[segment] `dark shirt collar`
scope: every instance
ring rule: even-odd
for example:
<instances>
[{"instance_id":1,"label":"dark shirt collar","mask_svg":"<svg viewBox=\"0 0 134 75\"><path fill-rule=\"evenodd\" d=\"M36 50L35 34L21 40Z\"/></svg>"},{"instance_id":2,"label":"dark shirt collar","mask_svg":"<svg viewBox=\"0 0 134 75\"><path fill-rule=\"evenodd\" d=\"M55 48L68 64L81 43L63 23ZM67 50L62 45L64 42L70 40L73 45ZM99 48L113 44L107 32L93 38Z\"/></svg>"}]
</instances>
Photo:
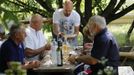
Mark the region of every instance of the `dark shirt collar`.
<instances>
[{"instance_id":1,"label":"dark shirt collar","mask_svg":"<svg viewBox=\"0 0 134 75\"><path fill-rule=\"evenodd\" d=\"M13 45L18 47L20 44L18 45L14 42L15 41L10 38L12 37L10 37L7 39L11 41Z\"/></svg>"},{"instance_id":2,"label":"dark shirt collar","mask_svg":"<svg viewBox=\"0 0 134 75\"><path fill-rule=\"evenodd\" d=\"M102 29L98 34L97 32L97 35L95 37L95 38L100 36L106 32L107 32L107 28Z\"/></svg>"}]
</instances>

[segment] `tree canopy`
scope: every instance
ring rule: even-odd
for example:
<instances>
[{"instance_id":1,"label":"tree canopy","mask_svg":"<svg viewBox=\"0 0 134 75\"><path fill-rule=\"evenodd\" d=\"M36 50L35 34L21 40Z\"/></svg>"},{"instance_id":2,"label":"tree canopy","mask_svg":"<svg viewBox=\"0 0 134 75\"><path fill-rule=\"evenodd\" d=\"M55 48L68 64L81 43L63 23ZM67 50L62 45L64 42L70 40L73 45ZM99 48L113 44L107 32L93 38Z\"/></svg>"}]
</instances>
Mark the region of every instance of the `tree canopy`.
<instances>
[{"instance_id":1,"label":"tree canopy","mask_svg":"<svg viewBox=\"0 0 134 75\"><path fill-rule=\"evenodd\" d=\"M55 10L55 9L59 8L63 8L62 7L64 0L0 0L0 14L1 12L0 18L1 22L6 25L8 22L8 21L12 19L12 20L17 21L21 19L25 19L29 14L36 13L40 14L44 17L48 18L52 18L52 15ZM128 6L126 5L125 4L127 0L72 0L74 5L74 9L80 14L81 18L81 25L80 30L81 32L83 28L86 24L89 18L94 15L98 15L97 14L105 17L106 19L107 24L108 24L112 21L119 18L124 15L133 10L134 8L134 3Z\"/></svg>"}]
</instances>

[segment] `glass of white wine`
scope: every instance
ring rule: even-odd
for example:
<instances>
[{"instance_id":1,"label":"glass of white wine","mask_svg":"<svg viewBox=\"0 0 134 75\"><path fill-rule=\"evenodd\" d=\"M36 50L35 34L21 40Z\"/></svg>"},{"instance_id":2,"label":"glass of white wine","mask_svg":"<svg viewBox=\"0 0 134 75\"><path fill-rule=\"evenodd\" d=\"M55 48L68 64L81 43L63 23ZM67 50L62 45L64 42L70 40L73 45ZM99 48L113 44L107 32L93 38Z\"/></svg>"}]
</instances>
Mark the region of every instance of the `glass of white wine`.
<instances>
[{"instance_id":1,"label":"glass of white wine","mask_svg":"<svg viewBox=\"0 0 134 75\"><path fill-rule=\"evenodd\" d=\"M65 39L62 46L63 52L63 61L65 65L68 61L67 58L68 60L69 54L69 45L66 37L64 35L64 39Z\"/></svg>"}]
</instances>

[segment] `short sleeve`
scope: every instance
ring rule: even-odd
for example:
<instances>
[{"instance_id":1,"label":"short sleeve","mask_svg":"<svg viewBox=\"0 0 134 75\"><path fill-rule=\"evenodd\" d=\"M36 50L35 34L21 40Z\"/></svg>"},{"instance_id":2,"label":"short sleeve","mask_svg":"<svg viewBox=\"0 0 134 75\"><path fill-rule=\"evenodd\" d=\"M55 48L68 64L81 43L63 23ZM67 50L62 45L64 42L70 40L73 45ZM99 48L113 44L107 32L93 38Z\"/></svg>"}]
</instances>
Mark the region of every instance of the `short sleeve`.
<instances>
[{"instance_id":1,"label":"short sleeve","mask_svg":"<svg viewBox=\"0 0 134 75\"><path fill-rule=\"evenodd\" d=\"M44 32L41 32L43 45L46 44L47 44L49 38L47 38L45 34L42 33Z\"/></svg>"},{"instance_id":2,"label":"short sleeve","mask_svg":"<svg viewBox=\"0 0 134 75\"><path fill-rule=\"evenodd\" d=\"M58 10L56 10L53 14L53 23L59 24L59 15L60 17Z\"/></svg>"},{"instance_id":3,"label":"short sleeve","mask_svg":"<svg viewBox=\"0 0 134 75\"><path fill-rule=\"evenodd\" d=\"M33 49L34 48L33 43L32 37L31 39L27 34L27 38L26 36L24 43L24 48L28 48Z\"/></svg>"},{"instance_id":4,"label":"short sleeve","mask_svg":"<svg viewBox=\"0 0 134 75\"><path fill-rule=\"evenodd\" d=\"M80 24L80 16L76 11L75 16L75 17L74 21L75 19L74 23L75 21L74 25L76 26L79 26Z\"/></svg>"}]
</instances>

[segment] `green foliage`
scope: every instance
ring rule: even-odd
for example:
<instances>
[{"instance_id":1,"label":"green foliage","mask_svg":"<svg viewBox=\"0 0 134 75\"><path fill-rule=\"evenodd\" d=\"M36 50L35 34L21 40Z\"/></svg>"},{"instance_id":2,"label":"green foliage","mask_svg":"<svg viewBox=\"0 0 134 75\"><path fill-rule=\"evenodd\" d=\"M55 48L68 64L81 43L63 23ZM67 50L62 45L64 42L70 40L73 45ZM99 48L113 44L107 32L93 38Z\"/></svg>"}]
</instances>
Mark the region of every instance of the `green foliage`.
<instances>
[{"instance_id":1,"label":"green foliage","mask_svg":"<svg viewBox=\"0 0 134 75\"><path fill-rule=\"evenodd\" d=\"M109 59L107 59L104 57L102 57L99 63L102 64L104 68L103 69L99 69L99 72L98 70L97 75L115 75L116 71L117 70L114 70L112 66L106 66L106 64L108 60Z\"/></svg>"},{"instance_id":2,"label":"green foliage","mask_svg":"<svg viewBox=\"0 0 134 75\"><path fill-rule=\"evenodd\" d=\"M34 0L25 0L25 3L29 6L35 7L36 6L40 8L40 4L39 6Z\"/></svg>"},{"instance_id":3,"label":"green foliage","mask_svg":"<svg viewBox=\"0 0 134 75\"><path fill-rule=\"evenodd\" d=\"M3 20L2 18L3 24L7 27L5 28L9 29L8 24L12 21L17 24L18 23L18 19L17 16L15 16L12 12L8 11L5 11L3 16Z\"/></svg>"},{"instance_id":4,"label":"green foliage","mask_svg":"<svg viewBox=\"0 0 134 75\"><path fill-rule=\"evenodd\" d=\"M36 12L32 12L30 11L33 10L37 11L34 9L37 8L41 10L45 9L38 3L34 0L0 0L0 5L1 3L0 9L1 7L0 11L1 15L0 16L0 21L1 21L0 23L6 27L8 30L8 23L11 21L15 21L13 22L18 23L19 20L27 20L29 16L33 14L34 13ZM52 4L54 4L55 0L44 0L48 5L49 6ZM51 26L50 28L49 25L44 25L48 27L42 27L44 28L43 30L51 31L50 30ZM44 13L45 15L47 15L45 14L50 15L50 13L46 14L48 13ZM40 11L38 12L43 12L41 11Z\"/></svg>"},{"instance_id":5,"label":"green foliage","mask_svg":"<svg viewBox=\"0 0 134 75\"><path fill-rule=\"evenodd\" d=\"M47 2L45 3L52 4L53 4L54 1L55 3L55 0L44 0ZM58 0L56 0L56 1L57 1Z\"/></svg>"},{"instance_id":6,"label":"green foliage","mask_svg":"<svg viewBox=\"0 0 134 75\"><path fill-rule=\"evenodd\" d=\"M43 33L44 31L48 32L52 31L52 25L47 23L43 25Z\"/></svg>"},{"instance_id":7,"label":"green foliage","mask_svg":"<svg viewBox=\"0 0 134 75\"><path fill-rule=\"evenodd\" d=\"M9 29L9 26L8 26L11 22L16 23L18 23L18 19L17 16L16 16L11 12L1 7L0 8L1 8L0 12L1 10L0 14L1 12L0 19L1 21L0 22L3 26L4 25L5 28L8 29Z\"/></svg>"},{"instance_id":8,"label":"green foliage","mask_svg":"<svg viewBox=\"0 0 134 75\"><path fill-rule=\"evenodd\" d=\"M6 75L20 75L21 74L22 75L26 75L27 72L25 72L27 71L21 68L21 63L20 62L12 61L10 62L9 63L10 66L9 69L6 69L5 72Z\"/></svg>"},{"instance_id":9,"label":"green foliage","mask_svg":"<svg viewBox=\"0 0 134 75\"><path fill-rule=\"evenodd\" d=\"M6 1L7 0L0 0L0 5Z\"/></svg>"},{"instance_id":10,"label":"green foliage","mask_svg":"<svg viewBox=\"0 0 134 75\"><path fill-rule=\"evenodd\" d=\"M92 1L93 5L92 3L93 10L92 8L93 12L93 15L96 15L102 13L103 10L107 7L109 0L92 0L93 2Z\"/></svg>"}]
</instances>

